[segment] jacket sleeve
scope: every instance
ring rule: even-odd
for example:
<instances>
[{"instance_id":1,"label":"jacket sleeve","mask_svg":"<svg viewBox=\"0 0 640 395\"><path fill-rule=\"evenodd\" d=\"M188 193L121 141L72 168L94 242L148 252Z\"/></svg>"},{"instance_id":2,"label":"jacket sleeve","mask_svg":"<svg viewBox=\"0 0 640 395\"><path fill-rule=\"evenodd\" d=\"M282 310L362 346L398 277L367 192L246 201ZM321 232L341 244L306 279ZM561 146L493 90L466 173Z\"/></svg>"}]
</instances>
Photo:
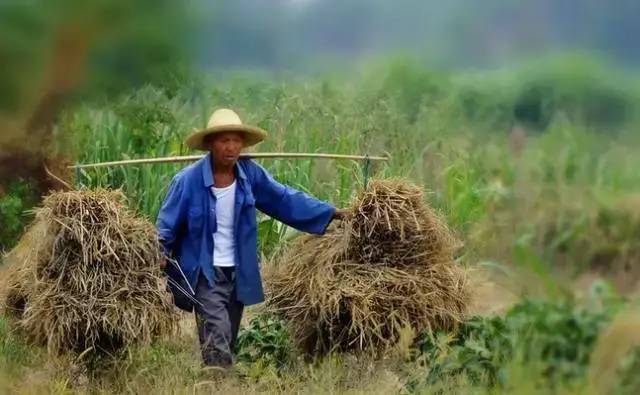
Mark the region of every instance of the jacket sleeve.
<instances>
[{"instance_id":1,"label":"jacket sleeve","mask_svg":"<svg viewBox=\"0 0 640 395\"><path fill-rule=\"evenodd\" d=\"M255 168L253 184L253 189L256 202L256 208L268 215L300 231L316 234L323 234L331 221L336 210L331 204L324 202L298 190L284 185L275 180L265 169L258 164L254 164Z\"/></svg>"},{"instance_id":2,"label":"jacket sleeve","mask_svg":"<svg viewBox=\"0 0 640 395\"><path fill-rule=\"evenodd\" d=\"M180 231L186 220L186 211L188 206L187 197L184 187L184 182L180 176L175 176L171 183L166 197L162 205L157 218L156 224L159 240L164 250L165 255L172 255L175 243Z\"/></svg>"}]
</instances>

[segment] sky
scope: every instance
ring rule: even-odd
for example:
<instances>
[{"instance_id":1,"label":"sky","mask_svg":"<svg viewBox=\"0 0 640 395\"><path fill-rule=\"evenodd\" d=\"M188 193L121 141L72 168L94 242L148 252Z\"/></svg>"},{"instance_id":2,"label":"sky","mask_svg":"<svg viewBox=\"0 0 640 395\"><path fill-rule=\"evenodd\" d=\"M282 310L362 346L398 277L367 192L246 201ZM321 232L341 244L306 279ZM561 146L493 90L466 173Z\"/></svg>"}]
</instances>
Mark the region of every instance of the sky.
<instances>
[{"instance_id":1,"label":"sky","mask_svg":"<svg viewBox=\"0 0 640 395\"><path fill-rule=\"evenodd\" d=\"M640 65L640 49L634 37L640 37L640 0L486 0L480 1L458 0L439 1L433 0L239 0L232 1L202 0L201 16L205 21L199 33L201 63L207 66L263 68L288 70L320 68L324 65L345 65L397 55L410 56L433 65L449 68L472 67L495 67L514 62L564 52L589 52L629 67Z\"/></svg>"}]
</instances>

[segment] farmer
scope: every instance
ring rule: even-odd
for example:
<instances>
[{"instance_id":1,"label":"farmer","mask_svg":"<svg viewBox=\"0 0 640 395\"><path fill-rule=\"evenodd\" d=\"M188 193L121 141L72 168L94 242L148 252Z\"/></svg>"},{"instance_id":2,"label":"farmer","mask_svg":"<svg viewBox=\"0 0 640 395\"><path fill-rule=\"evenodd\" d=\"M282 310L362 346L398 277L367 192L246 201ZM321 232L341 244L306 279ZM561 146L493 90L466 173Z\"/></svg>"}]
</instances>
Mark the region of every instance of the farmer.
<instances>
[{"instance_id":1,"label":"farmer","mask_svg":"<svg viewBox=\"0 0 640 395\"><path fill-rule=\"evenodd\" d=\"M342 219L347 213L297 190L279 183L262 167L251 160L238 158L242 149L257 144L266 138L266 132L254 126L243 125L237 114L230 109L218 109L211 116L206 129L195 132L185 140L188 147L209 152L204 158L180 171L173 179L156 221L159 238L167 256L175 258L185 278L184 289L192 288L196 302L194 306L203 361L206 366L230 367L235 343L244 306L264 301L257 247L256 209L303 232L323 234L332 219ZM173 264L166 262L166 270Z\"/></svg>"}]
</instances>

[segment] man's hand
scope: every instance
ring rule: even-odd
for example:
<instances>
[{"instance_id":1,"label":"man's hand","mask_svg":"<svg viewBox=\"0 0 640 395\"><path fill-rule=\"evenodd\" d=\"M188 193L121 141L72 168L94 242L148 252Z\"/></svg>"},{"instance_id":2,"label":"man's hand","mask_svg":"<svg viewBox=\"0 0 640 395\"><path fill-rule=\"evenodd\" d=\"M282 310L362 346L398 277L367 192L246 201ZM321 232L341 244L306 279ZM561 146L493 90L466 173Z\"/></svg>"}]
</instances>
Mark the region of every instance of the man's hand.
<instances>
[{"instance_id":1,"label":"man's hand","mask_svg":"<svg viewBox=\"0 0 640 395\"><path fill-rule=\"evenodd\" d=\"M347 218L351 215L351 211L346 209L336 209L336 210L333 216L333 219L338 220L343 220Z\"/></svg>"}]
</instances>

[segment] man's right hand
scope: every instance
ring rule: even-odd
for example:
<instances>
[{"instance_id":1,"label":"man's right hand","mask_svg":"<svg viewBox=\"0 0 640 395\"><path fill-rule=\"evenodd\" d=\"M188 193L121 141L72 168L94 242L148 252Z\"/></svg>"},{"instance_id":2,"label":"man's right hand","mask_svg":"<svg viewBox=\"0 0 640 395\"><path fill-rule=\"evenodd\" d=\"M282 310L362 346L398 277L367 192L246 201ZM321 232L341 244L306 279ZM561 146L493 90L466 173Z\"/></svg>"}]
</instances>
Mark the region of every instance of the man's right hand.
<instances>
[{"instance_id":1,"label":"man's right hand","mask_svg":"<svg viewBox=\"0 0 640 395\"><path fill-rule=\"evenodd\" d=\"M351 211L347 209L336 209L335 211L332 219L340 220L344 220L351 216Z\"/></svg>"}]
</instances>

